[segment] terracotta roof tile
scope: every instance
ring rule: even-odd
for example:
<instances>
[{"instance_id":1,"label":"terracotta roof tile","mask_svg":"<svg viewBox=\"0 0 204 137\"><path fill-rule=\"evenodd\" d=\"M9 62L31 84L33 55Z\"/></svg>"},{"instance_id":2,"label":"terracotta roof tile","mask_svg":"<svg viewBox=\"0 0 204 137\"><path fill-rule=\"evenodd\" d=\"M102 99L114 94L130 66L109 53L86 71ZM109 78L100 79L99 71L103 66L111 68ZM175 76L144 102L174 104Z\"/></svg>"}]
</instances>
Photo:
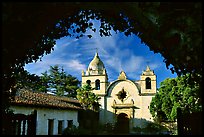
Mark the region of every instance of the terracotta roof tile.
<instances>
[{"instance_id":1,"label":"terracotta roof tile","mask_svg":"<svg viewBox=\"0 0 204 137\"><path fill-rule=\"evenodd\" d=\"M82 109L82 107L80 105L79 101L73 98L65 97L63 97L52 95L45 93L40 93L27 90L19 90L16 95L14 101L12 101L12 104L19 105L26 105L35 106L48 107L52 107L60 109Z\"/></svg>"}]
</instances>

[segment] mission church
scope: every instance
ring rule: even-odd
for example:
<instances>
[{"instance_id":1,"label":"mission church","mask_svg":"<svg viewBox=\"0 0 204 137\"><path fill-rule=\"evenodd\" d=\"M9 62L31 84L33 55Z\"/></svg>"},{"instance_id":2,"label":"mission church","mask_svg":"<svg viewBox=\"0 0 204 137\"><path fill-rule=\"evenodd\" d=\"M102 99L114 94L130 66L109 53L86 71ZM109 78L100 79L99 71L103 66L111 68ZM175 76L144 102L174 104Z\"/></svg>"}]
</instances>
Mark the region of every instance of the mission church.
<instances>
[{"instance_id":1,"label":"mission church","mask_svg":"<svg viewBox=\"0 0 204 137\"><path fill-rule=\"evenodd\" d=\"M140 80L134 81L128 79L125 72L121 71L118 77L115 81L108 82L108 76L104 64L101 60L97 52L96 51L94 58L90 63L86 71L82 70L82 86L85 84L89 84L93 88L94 88L93 92L99 96L100 98L99 102L101 106L99 114L99 122L102 124L111 123L113 124L117 122L121 129L129 131L132 131L133 127L145 127L148 122L153 121L153 119L150 113L149 106L150 108L150 103L152 99L156 93L156 76L153 70L152 71L148 65L146 70L141 73Z\"/></svg>"},{"instance_id":2,"label":"mission church","mask_svg":"<svg viewBox=\"0 0 204 137\"><path fill-rule=\"evenodd\" d=\"M129 80L126 75L124 71L121 71L117 79L111 82L108 81L108 76L104 65L99 56L97 52L87 68L86 72L82 71L82 86L87 83L95 90L92 91L100 97L99 104L100 102L99 121L101 125L108 124L115 125L115 129L121 133L131 133L134 127L145 127L147 123L153 121L151 114L149 109L150 103L156 92L156 76L153 71L147 66L146 70L141 73L140 80L136 81ZM10 134L19 135L27 135L31 134L42 135L57 135L62 134L62 132L66 127L70 127L73 125L78 126L83 122L79 120L79 111L82 110L78 101L78 100L65 97L62 97L51 95L44 93L33 92L32 90L26 89L22 89L17 92L14 100L11 103L10 109L13 110L15 115L17 116L16 119L9 119L12 127L6 128L2 128ZM30 121L30 116L33 116L33 120ZM30 123L33 126L30 129ZM25 119L21 120L23 116Z\"/></svg>"}]
</instances>

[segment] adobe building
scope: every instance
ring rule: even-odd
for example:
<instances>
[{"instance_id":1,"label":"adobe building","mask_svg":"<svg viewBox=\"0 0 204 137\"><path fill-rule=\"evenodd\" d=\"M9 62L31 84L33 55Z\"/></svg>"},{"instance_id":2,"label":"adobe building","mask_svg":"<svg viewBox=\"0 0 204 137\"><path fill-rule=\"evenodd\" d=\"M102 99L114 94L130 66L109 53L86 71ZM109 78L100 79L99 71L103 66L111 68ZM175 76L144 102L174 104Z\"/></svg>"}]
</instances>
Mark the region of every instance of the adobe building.
<instances>
[{"instance_id":1,"label":"adobe building","mask_svg":"<svg viewBox=\"0 0 204 137\"><path fill-rule=\"evenodd\" d=\"M101 106L99 116L99 120L101 124L111 123L113 124L117 123L119 130L125 130L130 133L134 127L145 127L147 123L153 121L153 119L150 113L149 106L150 108L150 103L155 94L157 90L156 85L156 76L153 70L152 71L148 65L145 71L141 72L140 80L134 81L128 79L125 72L121 71L117 79L113 81L109 82L107 73L105 67L98 54L99 53L95 53L95 55L93 59L90 63L85 73L82 69L82 86L87 83L91 85L92 88L96 88L92 91L100 97L99 102Z\"/></svg>"}]
</instances>

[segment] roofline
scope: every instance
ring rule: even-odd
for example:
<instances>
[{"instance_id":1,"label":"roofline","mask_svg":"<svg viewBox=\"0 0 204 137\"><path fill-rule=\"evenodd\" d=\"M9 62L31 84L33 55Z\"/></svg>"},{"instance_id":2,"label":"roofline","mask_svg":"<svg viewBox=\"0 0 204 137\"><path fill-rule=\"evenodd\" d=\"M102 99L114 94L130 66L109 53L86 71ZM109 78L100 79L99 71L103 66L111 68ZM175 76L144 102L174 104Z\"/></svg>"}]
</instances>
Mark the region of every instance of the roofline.
<instances>
[{"instance_id":1,"label":"roofline","mask_svg":"<svg viewBox=\"0 0 204 137\"><path fill-rule=\"evenodd\" d=\"M84 109L82 107L78 106L71 107L69 106L53 106L55 105L51 106L53 105L38 104L28 104L24 102L18 102L20 103L15 102L11 102L11 106L22 106L26 107L27 106L35 107L39 107L43 108L41 107L46 108L55 108L63 110L67 109L72 110L79 110Z\"/></svg>"},{"instance_id":2,"label":"roofline","mask_svg":"<svg viewBox=\"0 0 204 137\"><path fill-rule=\"evenodd\" d=\"M132 81L127 79L123 80L118 79L114 81L108 85L107 90L107 91L106 95L110 94L108 92L109 92L109 88L115 83L121 81L127 81L132 83L138 88L136 89L140 89L136 86L138 85ZM138 94L139 96L140 92L140 90Z\"/></svg>"}]
</instances>

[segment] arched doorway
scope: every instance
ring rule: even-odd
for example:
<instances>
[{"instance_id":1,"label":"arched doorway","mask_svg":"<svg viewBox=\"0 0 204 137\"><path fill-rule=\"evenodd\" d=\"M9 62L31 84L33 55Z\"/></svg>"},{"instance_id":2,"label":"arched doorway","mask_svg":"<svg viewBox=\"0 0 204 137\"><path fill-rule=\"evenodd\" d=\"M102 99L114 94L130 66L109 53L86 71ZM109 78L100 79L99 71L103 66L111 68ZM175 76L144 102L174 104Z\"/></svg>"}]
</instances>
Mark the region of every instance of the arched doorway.
<instances>
[{"instance_id":1,"label":"arched doorway","mask_svg":"<svg viewBox=\"0 0 204 137\"><path fill-rule=\"evenodd\" d=\"M120 113L117 117L116 128L116 133L121 134L128 134L129 132L129 120L128 115L124 113Z\"/></svg>"}]
</instances>

